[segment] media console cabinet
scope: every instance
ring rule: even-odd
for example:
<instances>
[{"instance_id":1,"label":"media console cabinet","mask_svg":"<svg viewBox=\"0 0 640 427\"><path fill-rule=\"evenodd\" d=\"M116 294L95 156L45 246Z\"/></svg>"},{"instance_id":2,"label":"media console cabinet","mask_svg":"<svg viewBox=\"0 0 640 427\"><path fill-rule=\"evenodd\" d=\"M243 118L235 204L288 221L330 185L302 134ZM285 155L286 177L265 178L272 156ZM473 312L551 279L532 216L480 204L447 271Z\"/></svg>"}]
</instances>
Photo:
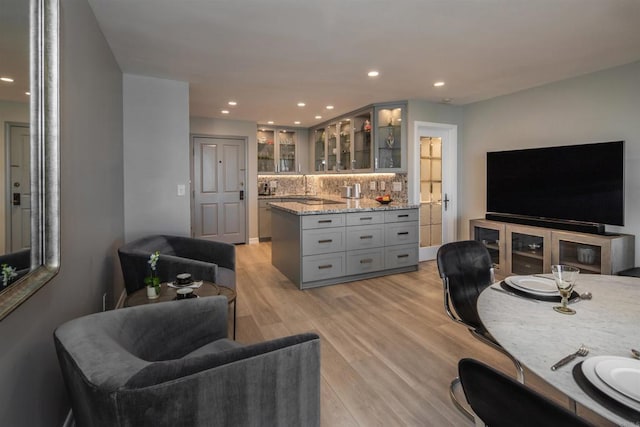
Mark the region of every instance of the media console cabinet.
<instances>
[{"instance_id":1,"label":"media console cabinet","mask_svg":"<svg viewBox=\"0 0 640 427\"><path fill-rule=\"evenodd\" d=\"M552 264L568 264L578 267L583 274L615 274L633 267L635 258L635 239L633 235L623 234L608 234L600 235L561 230L482 219L472 219L470 223L470 239L483 242L489 251L498 274L506 276L545 273L550 273Z\"/></svg>"}]
</instances>

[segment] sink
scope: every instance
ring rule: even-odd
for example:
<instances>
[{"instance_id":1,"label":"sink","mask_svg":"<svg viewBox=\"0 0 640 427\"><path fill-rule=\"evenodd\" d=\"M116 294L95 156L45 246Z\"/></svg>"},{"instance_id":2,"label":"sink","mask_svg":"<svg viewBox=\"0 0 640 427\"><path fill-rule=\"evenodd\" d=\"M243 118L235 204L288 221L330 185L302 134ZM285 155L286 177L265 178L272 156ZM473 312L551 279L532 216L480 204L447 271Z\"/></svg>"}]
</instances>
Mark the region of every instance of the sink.
<instances>
[{"instance_id":1,"label":"sink","mask_svg":"<svg viewBox=\"0 0 640 427\"><path fill-rule=\"evenodd\" d=\"M318 205L335 204L339 204L344 203L344 202L325 199L302 199L297 202L308 205Z\"/></svg>"}]
</instances>

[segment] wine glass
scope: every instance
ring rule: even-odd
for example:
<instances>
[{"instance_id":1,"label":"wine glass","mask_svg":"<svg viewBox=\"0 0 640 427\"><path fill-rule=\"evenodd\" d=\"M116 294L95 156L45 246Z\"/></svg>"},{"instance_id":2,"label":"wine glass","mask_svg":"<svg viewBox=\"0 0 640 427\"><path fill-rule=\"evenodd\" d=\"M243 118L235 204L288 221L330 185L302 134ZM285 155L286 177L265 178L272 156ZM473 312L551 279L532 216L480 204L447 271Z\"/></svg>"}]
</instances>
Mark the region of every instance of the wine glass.
<instances>
[{"instance_id":1,"label":"wine glass","mask_svg":"<svg viewBox=\"0 0 640 427\"><path fill-rule=\"evenodd\" d=\"M552 265L551 267L555 282L559 292L562 298L561 302L562 306L554 306L553 309L559 313L572 315L577 312L567 306L569 297L577 280L580 269L567 265Z\"/></svg>"}]
</instances>

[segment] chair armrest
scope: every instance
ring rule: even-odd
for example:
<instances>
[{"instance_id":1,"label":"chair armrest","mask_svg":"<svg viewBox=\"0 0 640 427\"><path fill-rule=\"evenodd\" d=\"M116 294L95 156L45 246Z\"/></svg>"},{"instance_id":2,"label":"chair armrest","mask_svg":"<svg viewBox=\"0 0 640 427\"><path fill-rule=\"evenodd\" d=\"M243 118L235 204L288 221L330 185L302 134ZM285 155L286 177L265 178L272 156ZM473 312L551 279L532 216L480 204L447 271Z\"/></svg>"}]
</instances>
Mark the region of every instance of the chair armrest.
<instances>
[{"instance_id":1,"label":"chair armrest","mask_svg":"<svg viewBox=\"0 0 640 427\"><path fill-rule=\"evenodd\" d=\"M217 264L222 267L230 269L235 271L235 246L228 243L206 240L180 236L164 236L174 249L176 255L179 256Z\"/></svg>"}]
</instances>

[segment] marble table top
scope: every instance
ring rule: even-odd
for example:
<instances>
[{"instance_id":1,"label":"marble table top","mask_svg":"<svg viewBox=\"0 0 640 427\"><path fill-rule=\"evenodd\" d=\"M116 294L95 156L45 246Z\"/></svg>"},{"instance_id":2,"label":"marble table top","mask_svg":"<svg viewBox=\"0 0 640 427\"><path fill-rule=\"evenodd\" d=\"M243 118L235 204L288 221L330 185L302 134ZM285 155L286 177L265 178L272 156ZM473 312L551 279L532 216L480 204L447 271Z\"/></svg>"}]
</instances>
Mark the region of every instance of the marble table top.
<instances>
[{"instance_id":1,"label":"marble table top","mask_svg":"<svg viewBox=\"0 0 640 427\"><path fill-rule=\"evenodd\" d=\"M574 315L564 315L556 312L551 308L559 303L538 301L537 303L487 288L480 295L477 305L480 317L485 327L504 348L530 370L547 382L572 399L618 425L629 426L636 425L617 415L595 401L581 390L573 378L572 367L586 358L579 358L555 371L551 371L550 367L565 356L576 351L584 343L589 349L589 356L614 356L631 357L630 348L640 349L640 278L616 276L581 274L574 289L579 293L590 291L593 295L593 299L580 301L569 305L578 312Z\"/></svg>"},{"instance_id":2,"label":"marble table top","mask_svg":"<svg viewBox=\"0 0 640 427\"><path fill-rule=\"evenodd\" d=\"M307 204L295 201L277 202L268 203L274 208L298 215L306 215L336 213L343 213L369 211L385 211L420 208L418 204L412 204L394 201L389 204L382 204L372 199L347 199L338 197L324 196L319 196L316 198L330 201L334 203L320 204Z\"/></svg>"}]
</instances>

